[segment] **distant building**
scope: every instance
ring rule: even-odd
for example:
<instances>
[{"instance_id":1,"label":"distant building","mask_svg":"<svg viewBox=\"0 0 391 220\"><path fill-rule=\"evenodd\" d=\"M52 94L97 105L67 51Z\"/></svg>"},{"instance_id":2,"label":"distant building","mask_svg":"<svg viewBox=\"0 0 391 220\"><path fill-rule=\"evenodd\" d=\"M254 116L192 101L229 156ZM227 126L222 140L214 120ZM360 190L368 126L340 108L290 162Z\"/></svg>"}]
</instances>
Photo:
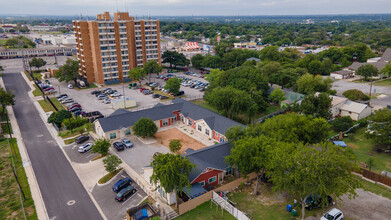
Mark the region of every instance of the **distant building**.
<instances>
[{"instance_id":1,"label":"distant building","mask_svg":"<svg viewBox=\"0 0 391 220\"><path fill-rule=\"evenodd\" d=\"M339 70L341 71L336 71L331 73L330 76L331 78L336 79L346 79L354 77L354 72L350 70Z\"/></svg>"},{"instance_id":2,"label":"distant building","mask_svg":"<svg viewBox=\"0 0 391 220\"><path fill-rule=\"evenodd\" d=\"M99 84L111 84L130 81L128 71L136 67L140 67L150 60L156 60L159 64L161 63L160 38L160 27L158 20L136 20L126 12L116 12L112 20L108 11L103 14L98 14L95 21L79 20L73 21L73 27L75 32L77 47L77 56L80 63L79 73L86 78L88 82L95 82Z\"/></svg>"}]
</instances>

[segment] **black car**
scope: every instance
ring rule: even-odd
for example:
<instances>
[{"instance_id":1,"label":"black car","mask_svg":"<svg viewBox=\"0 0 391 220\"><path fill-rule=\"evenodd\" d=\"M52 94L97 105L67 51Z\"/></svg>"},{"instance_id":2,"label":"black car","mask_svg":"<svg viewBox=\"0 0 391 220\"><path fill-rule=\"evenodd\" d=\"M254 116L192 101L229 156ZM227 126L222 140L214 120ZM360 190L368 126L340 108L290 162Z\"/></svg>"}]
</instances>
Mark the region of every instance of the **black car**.
<instances>
[{"instance_id":1,"label":"black car","mask_svg":"<svg viewBox=\"0 0 391 220\"><path fill-rule=\"evenodd\" d=\"M78 137L75 139L75 142L78 144L80 144L88 140L89 140L89 136L87 135L82 135Z\"/></svg>"},{"instance_id":2,"label":"black car","mask_svg":"<svg viewBox=\"0 0 391 220\"><path fill-rule=\"evenodd\" d=\"M329 196L327 196L327 200L326 204L323 202L321 197L317 195L314 195L310 194L310 196L309 194L305 200L305 208L311 210L315 208L319 208L323 206L321 205L327 205L327 206L331 204L332 202L332 198Z\"/></svg>"},{"instance_id":3,"label":"black car","mask_svg":"<svg viewBox=\"0 0 391 220\"><path fill-rule=\"evenodd\" d=\"M117 151L121 151L125 149L125 147L123 143L119 142L115 142L114 141L113 146Z\"/></svg>"},{"instance_id":4,"label":"black car","mask_svg":"<svg viewBox=\"0 0 391 220\"><path fill-rule=\"evenodd\" d=\"M158 94L154 94L153 93L152 98L158 98L162 95Z\"/></svg>"},{"instance_id":5,"label":"black car","mask_svg":"<svg viewBox=\"0 0 391 220\"><path fill-rule=\"evenodd\" d=\"M185 92L181 90L182 91L178 91L177 95L176 93L175 96L180 96L185 94Z\"/></svg>"},{"instance_id":6,"label":"black car","mask_svg":"<svg viewBox=\"0 0 391 220\"><path fill-rule=\"evenodd\" d=\"M69 96L66 94L62 94L56 97L58 99L66 96L67 97Z\"/></svg>"},{"instance_id":7,"label":"black car","mask_svg":"<svg viewBox=\"0 0 391 220\"><path fill-rule=\"evenodd\" d=\"M168 99L170 97L164 96L160 96L159 99L161 100Z\"/></svg>"},{"instance_id":8,"label":"black car","mask_svg":"<svg viewBox=\"0 0 391 220\"><path fill-rule=\"evenodd\" d=\"M93 91L90 93L94 95L101 92L98 90L94 90L96 91Z\"/></svg>"},{"instance_id":9,"label":"black car","mask_svg":"<svg viewBox=\"0 0 391 220\"><path fill-rule=\"evenodd\" d=\"M71 112L82 111L82 108L78 107L72 107L74 108L70 108L69 111Z\"/></svg>"},{"instance_id":10,"label":"black car","mask_svg":"<svg viewBox=\"0 0 391 220\"><path fill-rule=\"evenodd\" d=\"M135 194L137 190L132 186L129 186L125 188L118 192L118 193L115 198L116 201L121 202L125 201L126 199Z\"/></svg>"},{"instance_id":11,"label":"black car","mask_svg":"<svg viewBox=\"0 0 391 220\"><path fill-rule=\"evenodd\" d=\"M124 188L130 185L131 185L132 181L131 178L123 178L118 181L113 185L112 190L117 193Z\"/></svg>"}]
</instances>

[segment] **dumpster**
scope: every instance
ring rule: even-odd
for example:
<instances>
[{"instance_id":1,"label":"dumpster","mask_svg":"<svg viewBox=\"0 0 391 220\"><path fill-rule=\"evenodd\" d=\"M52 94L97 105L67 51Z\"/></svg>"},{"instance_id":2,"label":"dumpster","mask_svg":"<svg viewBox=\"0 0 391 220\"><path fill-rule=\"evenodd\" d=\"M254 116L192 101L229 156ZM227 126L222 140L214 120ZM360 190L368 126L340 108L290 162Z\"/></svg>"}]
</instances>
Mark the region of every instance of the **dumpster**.
<instances>
[{"instance_id":1,"label":"dumpster","mask_svg":"<svg viewBox=\"0 0 391 220\"><path fill-rule=\"evenodd\" d=\"M288 204L287 207L287 211L290 212L292 211L292 205Z\"/></svg>"}]
</instances>

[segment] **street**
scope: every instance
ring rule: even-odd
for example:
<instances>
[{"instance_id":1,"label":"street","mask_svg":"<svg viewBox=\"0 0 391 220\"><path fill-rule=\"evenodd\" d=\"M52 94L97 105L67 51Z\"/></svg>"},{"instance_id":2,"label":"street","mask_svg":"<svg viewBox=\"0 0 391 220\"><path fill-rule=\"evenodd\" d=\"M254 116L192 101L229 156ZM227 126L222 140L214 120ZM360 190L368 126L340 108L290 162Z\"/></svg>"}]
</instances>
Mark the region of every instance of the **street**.
<instances>
[{"instance_id":1,"label":"street","mask_svg":"<svg viewBox=\"0 0 391 220\"><path fill-rule=\"evenodd\" d=\"M30 89L20 73L5 73L3 79L7 90L11 90L15 96L16 102L13 107L30 160L32 166L34 170L45 205L50 219L102 219L102 217L84 188L70 164L67 160L62 151L50 134L28 94Z\"/></svg>"}]
</instances>

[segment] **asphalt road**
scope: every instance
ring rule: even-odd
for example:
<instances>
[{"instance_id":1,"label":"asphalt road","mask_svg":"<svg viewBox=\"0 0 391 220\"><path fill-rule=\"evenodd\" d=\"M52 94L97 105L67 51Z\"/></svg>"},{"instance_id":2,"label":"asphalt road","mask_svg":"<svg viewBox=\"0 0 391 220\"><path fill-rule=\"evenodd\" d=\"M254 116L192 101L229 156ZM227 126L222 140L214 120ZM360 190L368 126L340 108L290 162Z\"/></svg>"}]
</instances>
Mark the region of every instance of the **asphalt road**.
<instances>
[{"instance_id":1,"label":"asphalt road","mask_svg":"<svg viewBox=\"0 0 391 220\"><path fill-rule=\"evenodd\" d=\"M16 103L13 107L29 157L35 173L48 213L50 219L58 219L62 220L75 219L102 219L102 217L84 188L70 164L67 160L62 151L50 134L40 116L32 101L29 97L27 93L30 89L20 73L6 73L3 78L6 88L12 91L15 95Z\"/></svg>"}]
</instances>

